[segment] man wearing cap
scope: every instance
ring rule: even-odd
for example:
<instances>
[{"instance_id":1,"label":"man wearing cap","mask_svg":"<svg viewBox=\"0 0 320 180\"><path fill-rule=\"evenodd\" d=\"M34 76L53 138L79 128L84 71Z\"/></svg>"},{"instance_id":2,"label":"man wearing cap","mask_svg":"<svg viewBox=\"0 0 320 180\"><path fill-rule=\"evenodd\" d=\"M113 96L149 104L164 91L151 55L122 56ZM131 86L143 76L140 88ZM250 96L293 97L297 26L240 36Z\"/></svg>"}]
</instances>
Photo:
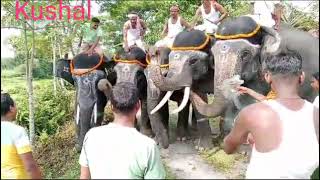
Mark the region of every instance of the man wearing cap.
<instances>
[{"instance_id":1,"label":"man wearing cap","mask_svg":"<svg viewBox=\"0 0 320 180\"><path fill-rule=\"evenodd\" d=\"M144 46L143 39L145 32L147 28L143 20L139 18L137 13L133 12L128 15L129 19L124 25L123 30L123 35L124 41L123 46L125 50L125 51L129 51L130 47L135 45L139 47L144 50L145 49Z\"/></svg>"},{"instance_id":2,"label":"man wearing cap","mask_svg":"<svg viewBox=\"0 0 320 180\"><path fill-rule=\"evenodd\" d=\"M163 39L159 40L155 45L157 47L171 47L176 36L182 31L186 28L191 29L191 27L179 14L179 8L177 5L173 5L170 9L170 14L171 16L165 24L161 36L162 34Z\"/></svg>"}]
</instances>

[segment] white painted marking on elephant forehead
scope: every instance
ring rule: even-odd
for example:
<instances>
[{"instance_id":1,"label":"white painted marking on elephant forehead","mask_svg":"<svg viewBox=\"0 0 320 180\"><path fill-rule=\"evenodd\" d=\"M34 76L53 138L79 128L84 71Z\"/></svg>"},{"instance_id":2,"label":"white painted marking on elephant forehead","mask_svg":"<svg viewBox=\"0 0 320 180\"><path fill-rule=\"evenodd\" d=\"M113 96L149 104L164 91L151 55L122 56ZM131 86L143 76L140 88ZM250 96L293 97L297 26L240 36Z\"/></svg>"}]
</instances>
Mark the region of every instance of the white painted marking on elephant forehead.
<instances>
[{"instance_id":1,"label":"white painted marking on elephant forehead","mask_svg":"<svg viewBox=\"0 0 320 180\"><path fill-rule=\"evenodd\" d=\"M250 43L248 40L242 39L231 39L229 40L217 41L215 45L215 46L226 43L227 42L234 43L239 42L243 42L250 46L257 48L258 48L262 47L258 44L257 45L255 44Z\"/></svg>"},{"instance_id":2,"label":"white painted marking on elephant forehead","mask_svg":"<svg viewBox=\"0 0 320 180\"><path fill-rule=\"evenodd\" d=\"M76 117L76 123L78 126L79 122L80 110L79 104L77 107L77 111L75 112L77 112Z\"/></svg>"}]
</instances>

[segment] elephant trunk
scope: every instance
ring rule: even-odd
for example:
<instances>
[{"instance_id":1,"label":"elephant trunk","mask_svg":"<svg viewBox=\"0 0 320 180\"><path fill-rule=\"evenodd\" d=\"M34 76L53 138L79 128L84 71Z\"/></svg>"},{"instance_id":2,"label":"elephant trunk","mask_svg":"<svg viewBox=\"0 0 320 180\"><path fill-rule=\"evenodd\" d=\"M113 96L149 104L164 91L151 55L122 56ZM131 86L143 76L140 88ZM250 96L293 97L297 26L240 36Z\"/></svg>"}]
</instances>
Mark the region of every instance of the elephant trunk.
<instances>
[{"instance_id":1,"label":"elephant trunk","mask_svg":"<svg viewBox=\"0 0 320 180\"><path fill-rule=\"evenodd\" d=\"M222 94L218 93L215 96L214 100L212 104L207 104L200 96L193 92L191 92L191 96L190 98L192 103L200 114L202 114L202 115L214 118L219 116L223 113L226 108L228 103L227 104L226 100Z\"/></svg>"},{"instance_id":2,"label":"elephant trunk","mask_svg":"<svg viewBox=\"0 0 320 180\"><path fill-rule=\"evenodd\" d=\"M193 92L191 94L191 100L193 104L200 114L210 117L217 117L223 114L229 103L236 99L236 94L234 90L240 84L244 82L239 79L240 75L235 76L239 70L237 66L237 56L231 53L216 53L215 69L214 82L215 86L214 93L214 99L212 103L208 104L203 100L202 100L200 96Z\"/></svg>"},{"instance_id":3,"label":"elephant trunk","mask_svg":"<svg viewBox=\"0 0 320 180\"><path fill-rule=\"evenodd\" d=\"M98 83L98 89L104 93L106 97L109 97L110 93L111 93L112 87L111 83L106 79L101 79Z\"/></svg>"},{"instance_id":4,"label":"elephant trunk","mask_svg":"<svg viewBox=\"0 0 320 180\"><path fill-rule=\"evenodd\" d=\"M162 91L173 91L182 89L184 87L190 87L192 83L192 78L191 71L190 67L186 66L185 66L184 70L180 73L179 74L175 73L175 69L173 68L168 70L168 75L171 75L171 77L164 77L161 72L161 69L159 65L151 65L150 68L150 77L155 85L156 86Z\"/></svg>"}]
</instances>

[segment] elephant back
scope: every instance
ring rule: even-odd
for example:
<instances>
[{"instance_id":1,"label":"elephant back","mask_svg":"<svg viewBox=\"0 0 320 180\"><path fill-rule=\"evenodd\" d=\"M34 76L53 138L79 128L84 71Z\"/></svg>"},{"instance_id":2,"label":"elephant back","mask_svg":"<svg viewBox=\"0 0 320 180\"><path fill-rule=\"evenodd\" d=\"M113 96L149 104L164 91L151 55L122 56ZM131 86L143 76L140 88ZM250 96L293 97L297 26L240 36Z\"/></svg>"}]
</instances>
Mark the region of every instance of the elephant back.
<instances>
[{"instance_id":1,"label":"elephant back","mask_svg":"<svg viewBox=\"0 0 320 180\"><path fill-rule=\"evenodd\" d=\"M261 26L254 21L251 17L247 16L241 16L234 18L230 18L224 21L219 25L216 33L215 34L215 38L218 40L243 39L245 39L254 44L259 44L261 45L263 37Z\"/></svg>"},{"instance_id":2,"label":"elephant back","mask_svg":"<svg viewBox=\"0 0 320 180\"><path fill-rule=\"evenodd\" d=\"M175 39L172 46L171 50L196 50L203 51L207 53L209 53L212 46L210 36L206 35L203 31L197 30L193 30L191 31L183 31L178 34Z\"/></svg>"}]
</instances>

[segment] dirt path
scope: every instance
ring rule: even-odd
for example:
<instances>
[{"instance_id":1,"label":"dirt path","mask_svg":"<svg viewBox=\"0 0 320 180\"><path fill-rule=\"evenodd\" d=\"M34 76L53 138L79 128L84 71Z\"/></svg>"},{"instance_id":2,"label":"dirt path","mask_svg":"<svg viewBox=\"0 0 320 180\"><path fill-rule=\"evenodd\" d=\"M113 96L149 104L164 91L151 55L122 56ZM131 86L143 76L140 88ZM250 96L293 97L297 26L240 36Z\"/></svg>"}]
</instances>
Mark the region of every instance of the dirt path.
<instances>
[{"instance_id":1,"label":"dirt path","mask_svg":"<svg viewBox=\"0 0 320 180\"><path fill-rule=\"evenodd\" d=\"M219 172L215 171L215 169L204 161L190 143L176 142L170 145L168 149L161 149L161 155L166 164L170 169L177 179L226 179L226 176Z\"/></svg>"}]
</instances>

